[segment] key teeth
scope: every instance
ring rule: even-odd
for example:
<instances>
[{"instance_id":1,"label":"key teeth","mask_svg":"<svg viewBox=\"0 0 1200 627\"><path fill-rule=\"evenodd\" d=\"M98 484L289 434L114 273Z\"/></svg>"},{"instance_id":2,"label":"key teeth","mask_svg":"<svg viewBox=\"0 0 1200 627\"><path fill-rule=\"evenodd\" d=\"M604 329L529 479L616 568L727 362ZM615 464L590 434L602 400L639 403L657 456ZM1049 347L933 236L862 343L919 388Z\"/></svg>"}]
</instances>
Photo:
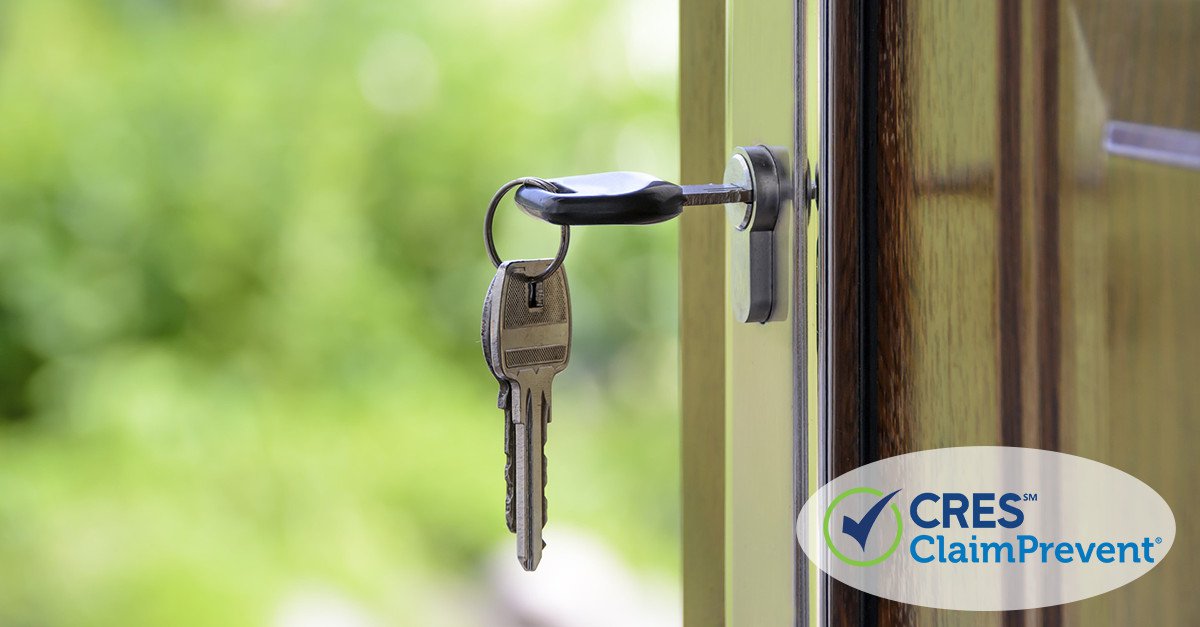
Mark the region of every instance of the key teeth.
<instances>
[{"instance_id":1,"label":"key teeth","mask_svg":"<svg viewBox=\"0 0 1200 627\"><path fill-rule=\"evenodd\" d=\"M505 503L505 514L506 526L511 533L516 533L515 494L515 485L516 481L514 460L515 456L515 428L510 418L511 412L505 410L505 432L504 436L505 452L505 464L504 468L506 488Z\"/></svg>"},{"instance_id":2,"label":"key teeth","mask_svg":"<svg viewBox=\"0 0 1200 627\"><path fill-rule=\"evenodd\" d=\"M548 520L548 501L545 495L545 489L548 483L548 476L547 471L548 461L545 452L545 446L547 442L548 432L548 424L550 420L549 404L544 391L542 392L542 401L543 427L541 431L542 437L542 463L541 468L543 492L542 515L542 528L544 529ZM543 547L546 545L543 540Z\"/></svg>"},{"instance_id":3,"label":"key teeth","mask_svg":"<svg viewBox=\"0 0 1200 627\"><path fill-rule=\"evenodd\" d=\"M510 492L506 494L505 503L505 511L506 525L510 532L516 533L515 499L513 494Z\"/></svg>"},{"instance_id":4,"label":"key teeth","mask_svg":"<svg viewBox=\"0 0 1200 627\"><path fill-rule=\"evenodd\" d=\"M497 408L503 410L509 409L510 396L511 392L506 387L502 387L497 396Z\"/></svg>"}]
</instances>

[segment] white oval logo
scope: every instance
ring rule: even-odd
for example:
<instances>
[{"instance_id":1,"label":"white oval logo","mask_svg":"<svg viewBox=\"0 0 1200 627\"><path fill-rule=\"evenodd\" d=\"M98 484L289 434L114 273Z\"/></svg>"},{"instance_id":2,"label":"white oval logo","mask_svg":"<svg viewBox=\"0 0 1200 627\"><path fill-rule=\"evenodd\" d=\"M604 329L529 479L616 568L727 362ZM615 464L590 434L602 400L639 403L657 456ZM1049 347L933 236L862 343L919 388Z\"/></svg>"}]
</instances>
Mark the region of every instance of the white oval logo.
<instances>
[{"instance_id":1,"label":"white oval logo","mask_svg":"<svg viewBox=\"0 0 1200 627\"><path fill-rule=\"evenodd\" d=\"M964 447L923 451L885 459L853 470L826 484L804 504L797 522L797 536L804 551L817 566L840 582L884 598L932 608L987 611L1037 608L1080 600L1120 587L1140 577L1162 561L1173 543L1176 525L1171 509L1154 489L1123 471L1085 458L1043 450L1006 447Z\"/></svg>"}]
</instances>

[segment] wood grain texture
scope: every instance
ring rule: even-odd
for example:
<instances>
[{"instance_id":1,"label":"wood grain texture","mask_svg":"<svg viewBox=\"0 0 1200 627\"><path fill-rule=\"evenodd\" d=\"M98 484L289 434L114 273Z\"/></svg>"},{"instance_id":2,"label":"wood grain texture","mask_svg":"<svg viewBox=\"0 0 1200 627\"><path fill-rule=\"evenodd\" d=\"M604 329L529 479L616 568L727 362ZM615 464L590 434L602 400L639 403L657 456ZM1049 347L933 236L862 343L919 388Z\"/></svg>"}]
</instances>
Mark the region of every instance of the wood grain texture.
<instances>
[{"instance_id":1,"label":"wood grain texture","mask_svg":"<svg viewBox=\"0 0 1200 627\"><path fill-rule=\"evenodd\" d=\"M1022 85L1021 42L1021 8L1019 0L1001 0L997 5L996 25L997 99L996 123L997 151L995 165L992 169L995 182L995 203L997 227L997 293L996 298L998 333L997 338L999 389L999 443L1008 446L1022 446L1022 368L1021 313L1023 306L1022 278L1023 274L1022 211L1021 125Z\"/></svg>"},{"instance_id":2,"label":"wood grain texture","mask_svg":"<svg viewBox=\"0 0 1200 627\"><path fill-rule=\"evenodd\" d=\"M907 367L914 349L908 306L909 290L914 280L915 243L910 202L916 197L912 158L914 130L911 104L903 92L913 72L906 62L910 57L913 38L911 17L900 3L882 4L877 20L878 44L873 71L878 103L875 124L867 124L865 130L874 135L875 156L863 159L868 166L863 173L866 185L864 213L875 217L863 222L874 227L877 234L864 240L873 252L864 257L874 278L866 283L876 307L863 308L867 321L874 328L864 335L871 343L863 357L869 368L868 405L877 415L876 438L878 442L871 461L914 450L917 435L911 418L914 398ZM908 624L916 620L915 607L885 599L876 599L877 624ZM885 350L871 350L871 345Z\"/></svg>"},{"instance_id":3,"label":"wood grain texture","mask_svg":"<svg viewBox=\"0 0 1200 627\"><path fill-rule=\"evenodd\" d=\"M1105 462L1138 477L1160 493L1174 511L1177 526L1175 543L1166 559L1150 573L1121 589L1062 608L1064 624L1113 625L1200 625L1200 595L1194 594L1200 569L1200 511L1195 478L1200 467L1195 447L1200 435L1200 336L1194 327L1200 318L1200 172L1106 155L1094 147L1107 119L1200 131L1200 2L1106 2L1082 0L1063 5L1059 23L1058 191L1062 358L1059 388L1060 450Z\"/></svg>"},{"instance_id":4,"label":"wood grain texture","mask_svg":"<svg viewBox=\"0 0 1200 627\"><path fill-rule=\"evenodd\" d=\"M1020 437L1020 353L1018 315L1020 277L1020 183L997 165L1019 151L1019 69L1020 7L1014 2L926 2L884 4L880 15L877 87L878 126L874 129L878 167L865 184L876 189L873 211L879 216L875 248L862 256L880 278L872 312L877 331L863 358L877 363L877 375L866 387L875 389L880 458L937 447L991 444ZM877 625L971 625L1024 624L1022 614L985 614L938 611L880 599ZM1016 410L1011 419L1005 420L1006 408Z\"/></svg>"},{"instance_id":5,"label":"wood grain texture","mask_svg":"<svg viewBox=\"0 0 1200 627\"><path fill-rule=\"evenodd\" d=\"M1146 481L1173 506L1178 524L1175 548L1162 566L1125 588L1059 608L999 614L938 611L878 600L831 583L827 590L829 625L922 625L1195 624L1200 622L1200 596L1192 592L1200 566L1200 506L1195 498L1196 439L1200 434L1200 336L1192 328L1200 316L1200 173L1105 155L1101 148L1105 123L1113 119L1200 131L1200 3L1015 0L996 2L943 0L874 3L830 0L827 31L829 82L823 196L823 372L822 431L827 479L874 459L936 447L999 444L1056 449L1109 463Z\"/></svg>"},{"instance_id":6,"label":"wood grain texture","mask_svg":"<svg viewBox=\"0 0 1200 627\"><path fill-rule=\"evenodd\" d=\"M724 266L725 226L721 211L687 211L680 219L680 305L682 540L684 624L690 627L722 626L725 613L724 507L725 503L725 270ZM684 184L719 181L723 175L725 146L725 3L721 0L682 0L680 7L680 99L681 177Z\"/></svg>"},{"instance_id":7,"label":"wood grain texture","mask_svg":"<svg viewBox=\"0 0 1200 627\"><path fill-rule=\"evenodd\" d=\"M938 446L996 443L1000 433L998 399L997 253L999 246L994 190L997 137L997 17L992 3L864 3L840 1L830 4L827 146L825 238L826 337L828 478L879 458ZM914 624L998 624L997 615L939 612L879 599L831 582L828 588L828 622L835 625ZM965 420L962 407L975 408Z\"/></svg>"},{"instance_id":8,"label":"wood grain texture","mask_svg":"<svg viewBox=\"0 0 1200 627\"><path fill-rule=\"evenodd\" d=\"M821 274L818 346L822 376L818 433L823 459L819 461L821 485L863 463L861 404L860 259L860 196L862 28L862 3L858 0L827 0L822 31L826 39L823 63L825 77L823 117L824 151L821 161L819 263ZM847 627L865 623L866 595L823 574L821 578L822 599L820 617L821 624Z\"/></svg>"},{"instance_id":9,"label":"wood grain texture","mask_svg":"<svg viewBox=\"0 0 1200 627\"><path fill-rule=\"evenodd\" d=\"M1059 39L1061 7L1059 0L1046 0L1033 5L1031 23L1033 55L1028 65L1033 85L1032 109L1027 113L1032 122L1032 189L1032 202L1029 207L1030 223L1034 225L1031 245L1033 266L1029 278L1033 303L1023 306L1035 320L1032 325L1035 342L1032 353L1033 361L1024 367L1025 372L1034 371L1035 383L1037 431L1033 440L1019 444L1054 450L1060 450L1061 416L1060 412L1062 335L1061 287L1059 186L1061 174L1059 152L1059 62L1061 55ZM1057 606L1038 609L1041 626L1057 627L1063 623L1063 608Z\"/></svg>"}]
</instances>

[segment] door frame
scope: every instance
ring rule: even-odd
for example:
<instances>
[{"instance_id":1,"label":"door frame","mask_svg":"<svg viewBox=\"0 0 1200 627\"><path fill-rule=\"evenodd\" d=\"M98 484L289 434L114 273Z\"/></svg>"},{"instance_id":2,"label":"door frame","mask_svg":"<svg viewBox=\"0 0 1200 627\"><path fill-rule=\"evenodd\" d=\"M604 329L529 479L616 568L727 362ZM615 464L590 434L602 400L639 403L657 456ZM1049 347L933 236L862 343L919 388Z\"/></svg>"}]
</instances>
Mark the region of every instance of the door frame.
<instances>
[{"instance_id":1,"label":"door frame","mask_svg":"<svg viewBox=\"0 0 1200 627\"><path fill-rule=\"evenodd\" d=\"M706 210L687 210L679 220L680 292L679 296L681 451L681 522L684 624L690 627L722 626L725 610L725 561L724 542L725 470L723 462L725 455L725 224L722 212ZM725 0L680 0L680 179L683 184L704 183L721 179L724 167L725 117Z\"/></svg>"},{"instance_id":2,"label":"door frame","mask_svg":"<svg viewBox=\"0 0 1200 627\"><path fill-rule=\"evenodd\" d=\"M726 271L730 228L721 207L688 209L680 222L680 259L681 415L683 604L685 625L807 625L815 588L810 585L808 564L795 537L795 520L815 481L809 422L810 346L810 229L805 87L807 4L805 0L681 0L680 70L681 178L684 184L719 181L733 146L762 144L786 148L794 186L776 228L776 309L766 324L741 324L730 319Z\"/></svg>"}]
</instances>

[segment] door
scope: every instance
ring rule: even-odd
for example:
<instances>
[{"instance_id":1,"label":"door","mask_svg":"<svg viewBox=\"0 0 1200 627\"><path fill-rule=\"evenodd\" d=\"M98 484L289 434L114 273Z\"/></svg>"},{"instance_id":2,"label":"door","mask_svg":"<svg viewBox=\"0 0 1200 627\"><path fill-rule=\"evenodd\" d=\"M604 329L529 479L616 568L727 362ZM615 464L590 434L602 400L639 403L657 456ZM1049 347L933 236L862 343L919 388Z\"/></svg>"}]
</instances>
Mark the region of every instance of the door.
<instances>
[{"instance_id":1,"label":"door","mask_svg":"<svg viewBox=\"0 0 1200 627\"><path fill-rule=\"evenodd\" d=\"M934 0L877 3L864 0L683 0L681 106L684 183L715 181L731 146L758 143L787 147L797 191L776 232L780 307L765 325L731 323L723 262L728 229L719 210L690 212L681 225L685 620L688 625L919 625L1191 624L1200 621L1200 597L1190 591L1200 565L1193 447L1200 432L1200 336L1191 329L1200 313L1200 1ZM971 613L920 608L861 594L810 569L795 547L795 509L818 485L865 463L913 451L967 445L1007 445L1057 450L1105 462L1140 478L1161 494L1175 511L1178 544L1161 566L1126 587L1080 602L1025 612ZM811 211L802 192L810 164L820 185Z\"/></svg>"},{"instance_id":2,"label":"door","mask_svg":"<svg viewBox=\"0 0 1200 627\"><path fill-rule=\"evenodd\" d=\"M1195 170L1200 90L1200 5L1194 2L988 1L875 2L827 0L824 11L825 87L821 199L821 468L826 479L871 461L923 449L972 445L1020 446L1063 451L1110 464L1145 481L1167 500L1178 519L1177 546L1161 566L1128 586L1084 601L1027 612L981 613L938 611L875 598L831 581L822 590L821 620L836 625L918 625L1194 624L1200 617L1200 599L1191 591L1198 572L1194 446L1200 430L1200 388L1195 385L1200 343L1193 328L1200 302L1200 171Z\"/></svg>"}]
</instances>

